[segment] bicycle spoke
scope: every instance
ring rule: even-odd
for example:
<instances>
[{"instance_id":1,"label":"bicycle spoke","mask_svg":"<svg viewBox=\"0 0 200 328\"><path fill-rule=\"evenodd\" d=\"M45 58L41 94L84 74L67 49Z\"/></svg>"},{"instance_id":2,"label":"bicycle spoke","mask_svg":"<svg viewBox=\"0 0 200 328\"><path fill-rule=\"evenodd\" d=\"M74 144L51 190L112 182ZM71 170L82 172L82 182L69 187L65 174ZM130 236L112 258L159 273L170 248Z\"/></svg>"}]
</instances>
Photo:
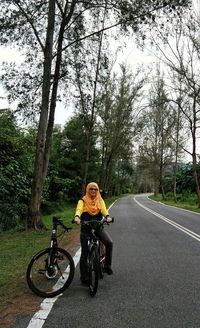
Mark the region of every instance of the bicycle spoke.
<instances>
[{"instance_id":1,"label":"bicycle spoke","mask_svg":"<svg viewBox=\"0 0 200 328\"><path fill-rule=\"evenodd\" d=\"M48 250L40 254L36 258L30 266L30 275L27 271L27 280L31 289L39 295L44 295L47 297L53 295L59 294L62 289L67 287L70 283L73 277L74 273L74 266L73 261L70 255L65 251L61 249L57 249L55 256L53 260L53 264L50 266L47 265L48 261L47 261L49 254Z\"/></svg>"},{"instance_id":2,"label":"bicycle spoke","mask_svg":"<svg viewBox=\"0 0 200 328\"><path fill-rule=\"evenodd\" d=\"M99 259L98 256L98 252L96 248L92 248L94 249L91 252L89 262L89 287L90 295L93 296L96 294L98 286L99 274L99 267L98 263Z\"/></svg>"}]
</instances>

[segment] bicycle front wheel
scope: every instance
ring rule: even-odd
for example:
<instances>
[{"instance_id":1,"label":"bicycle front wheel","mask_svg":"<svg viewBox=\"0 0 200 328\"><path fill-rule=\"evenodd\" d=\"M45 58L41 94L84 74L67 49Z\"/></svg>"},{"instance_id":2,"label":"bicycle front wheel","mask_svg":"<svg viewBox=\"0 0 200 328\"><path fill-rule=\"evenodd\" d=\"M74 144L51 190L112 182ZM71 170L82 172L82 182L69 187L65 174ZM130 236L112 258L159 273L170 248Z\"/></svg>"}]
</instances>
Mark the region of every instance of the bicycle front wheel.
<instances>
[{"instance_id":1,"label":"bicycle front wheel","mask_svg":"<svg viewBox=\"0 0 200 328\"><path fill-rule=\"evenodd\" d=\"M26 276L28 285L33 292L42 297L53 297L58 295L62 293L71 283L73 279L74 275L75 268L73 259L69 253L65 250L61 248L56 248L54 249L48 248L36 254L32 259L28 266Z\"/></svg>"},{"instance_id":2,"label":"bicycle front wheel","mask_svg":"<svg viewBox=\"0 0 200 328\"><path fill-rule=\"evenodd\" d=\"M99 257L98 250L97 246L93 246L91 250L89 256L89 292L91 296L94 296L96 293L98 288L99 274Z\"/></svg>"},{"instance_id":3,"label":"bicycle front wheel","mask_svg":"<svg viewBox=\"0 0 200 328\"><path fill-rule=\"evenodd\" d=\"M100 279L102 279L104 275L105 269L104 270L105 264L105 258L106 250L105 245L101 242L100 241L99 254L100 254L99 257L99 275Z\"/></svg>"}]
</instances>

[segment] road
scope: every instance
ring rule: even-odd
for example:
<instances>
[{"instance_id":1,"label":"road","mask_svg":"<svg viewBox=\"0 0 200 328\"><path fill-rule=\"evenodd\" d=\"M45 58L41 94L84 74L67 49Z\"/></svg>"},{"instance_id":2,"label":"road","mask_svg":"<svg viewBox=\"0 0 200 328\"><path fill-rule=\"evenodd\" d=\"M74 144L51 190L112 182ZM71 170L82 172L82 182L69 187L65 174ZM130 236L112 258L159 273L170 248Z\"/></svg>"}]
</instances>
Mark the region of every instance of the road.
<instances>
[{"instance_id":1,"label":"road","mask_svg":"<svg viewBox=\"0 0 200 328\"><path fill-rule=\"evenodd\" d=\"M114 275L105 277L100 282L97 294L94 298L89 297L87 288L82 286L79 279L79 271L77 266L75 277L70 287L63 295L58 298L44 323L42 328L130 328L200 328L200 215L167 206L151 201L144 195L130 195L117 201L110 210L111 216L115 217L115 223L106 228L109 232L114 242L113 263ZM27 320L20 317L13 328L28 328ZM31 328L39 328L36 324L28 327Z\"/></svg>"}]
</instances>

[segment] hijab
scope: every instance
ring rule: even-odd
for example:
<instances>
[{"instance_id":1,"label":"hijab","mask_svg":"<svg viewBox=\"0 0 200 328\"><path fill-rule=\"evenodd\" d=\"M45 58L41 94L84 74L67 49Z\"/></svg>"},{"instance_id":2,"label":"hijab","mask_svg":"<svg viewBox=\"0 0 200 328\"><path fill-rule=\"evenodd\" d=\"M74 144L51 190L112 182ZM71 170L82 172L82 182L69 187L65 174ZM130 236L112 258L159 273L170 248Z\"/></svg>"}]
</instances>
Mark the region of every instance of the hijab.
<instances>
[{"instance_id":1,"label":"hijab","mask_svg":"<svg viewBox=\"0 0 200 328\"><path fill-rule=\"evenodd\" d=\"M88 212L91 215L97 215L101 210L101 202L102 198L101 197L98 185L95 182L91 182L87 185L86 189L86 193L84 197L83 196L84 204L84 212ZM93 187L97 189L97 191L95 197L96 198L91 198L89 190L92 186Z\"/></svg>"}]
</instances>

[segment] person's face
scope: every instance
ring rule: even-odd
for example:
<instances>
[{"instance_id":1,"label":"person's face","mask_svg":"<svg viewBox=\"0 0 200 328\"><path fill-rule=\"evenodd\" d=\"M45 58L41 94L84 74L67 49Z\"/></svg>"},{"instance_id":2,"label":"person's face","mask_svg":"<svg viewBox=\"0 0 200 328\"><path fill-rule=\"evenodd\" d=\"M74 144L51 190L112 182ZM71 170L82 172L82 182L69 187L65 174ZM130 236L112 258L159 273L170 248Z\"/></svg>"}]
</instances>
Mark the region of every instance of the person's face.
<instances>
[{"instance_id":1,"label":"person's face","mask_svg":"<svg viewBox=\"0 0 200 328\"><path fill-rule=\"evenodd\" d=\"M89 196L92 198L96 197L98 190L96 186L95 185L91 185L89 188Z\"/></svg>"}]
</instances>

